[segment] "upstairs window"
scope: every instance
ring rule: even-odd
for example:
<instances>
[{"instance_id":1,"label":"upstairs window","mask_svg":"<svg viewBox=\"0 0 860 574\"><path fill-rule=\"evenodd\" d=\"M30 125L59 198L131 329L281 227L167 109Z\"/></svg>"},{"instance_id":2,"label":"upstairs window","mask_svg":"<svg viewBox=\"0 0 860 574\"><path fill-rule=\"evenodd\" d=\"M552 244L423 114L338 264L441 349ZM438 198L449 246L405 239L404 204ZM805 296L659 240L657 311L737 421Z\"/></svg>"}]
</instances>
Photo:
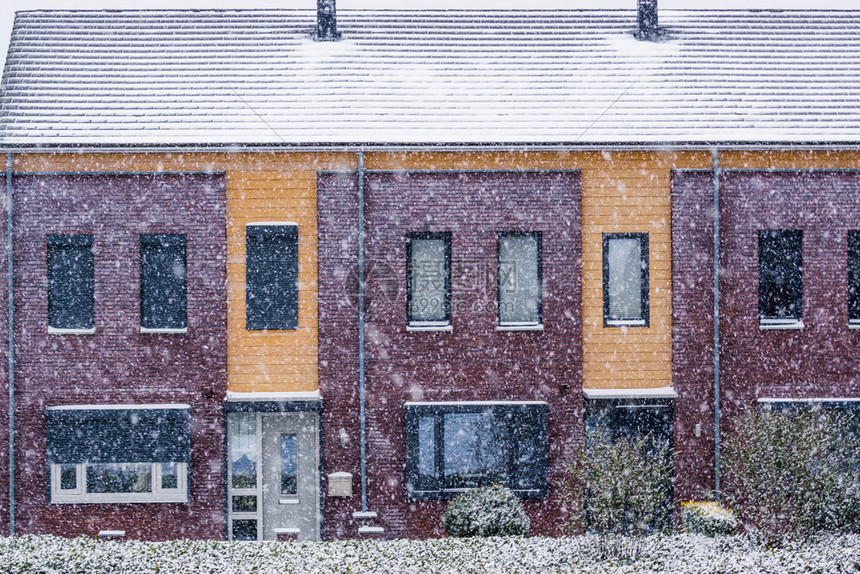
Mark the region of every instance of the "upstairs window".
<instances>
[{"instance_id":1,"label":"upstairs window","mask_svg":"<svg viewBox=\"0 0 860 574\"><path fill-rule=\"evenodd\" d=\"M649 323L649 242L647 233L603 233L603 279L604 327L627 326L638 326L647 327Z\"/></svg>"},{"instance_id":2,"label":"upstairs window","mask_svg":"<svg viewBox=\"0 0 860 574\"><path fill-rule=\"evenodd\" d=\"M186 236L182 234L141 234L140 239L140 310L142 331L185 331L187 326L186 309L187 305L186 282Z\"/></svg>"},{"instance_id":3,"label":"upstairs window","mask_svg":"<svg viewBox=\"0 0 860 574\"><path fill-rule=\"evenodd\" d=\"M90 332L94 331L94 278L93 235L47 235L48 274L48 298L49 332L61 333Z\"/></svg>"},{"instance_id":4,"label":"upstairs window","mask_svg":"<svg viewBox=\"0 0 860 574\"><path fill-rule=\"evenodd\" d=\"M860 231L854 230L848 232L848 315L849 325L853 328L860 328Z\"/></svg>"},{"instance_id":5,"label":"upstairs window","mask_svg":"<svg viewBox=\"0 0 860 574\"><path fill-rule=\"evenodd\" d=\"M278 224L266 225L258 224L246 226L246 329L251 330L292 330L298 328L298 227L294 224Z\"/></svg>"},{"instance_id":6,"label":"upstairs window","mask_svg":"<svg viewBox=\"0 0 860 574\"><path fill-rule=\"evenodd\" d=\"M451 327L451 233L416 233L408 235L407 244L407 320L409 329L435 329Z\"/></svg>"},{"instance_id":7,"label":"upstairs window","mask_svg":"<svg viewBox=\"0 0 860 574\"><path fill-rule=\"evenodd\" d=\"M541 283L542 267L541 256L542 238L539 232L526 233L522 232L499 233L497 246L498 260L498 325L502 328L526 328L540 326L542 321L542 294Z\"/></svg>"},{"instance_id":8,"label":"upstairs window","mask_svg":"<svg viewBox=\"0 0 860 574\"><path fill-rule=\"evenodd\" d=\"M761 328L798 328L802 326L802 230L760 230L758 234L759 244L759 320Z\"/></svg>"},{"instance_id":9,"label":"upstairs window","mask_svg":"<svg viewBox=\"0 0 860 574\"><path fill-rule=\"evenodd\" d=\"M545 497L547 490L547 404L542 402L526 403L406 403L406 452L407 490L412 499L444 498L474 487L499 483L504 484L522 497Z\"/></svg>"}]
</instances>

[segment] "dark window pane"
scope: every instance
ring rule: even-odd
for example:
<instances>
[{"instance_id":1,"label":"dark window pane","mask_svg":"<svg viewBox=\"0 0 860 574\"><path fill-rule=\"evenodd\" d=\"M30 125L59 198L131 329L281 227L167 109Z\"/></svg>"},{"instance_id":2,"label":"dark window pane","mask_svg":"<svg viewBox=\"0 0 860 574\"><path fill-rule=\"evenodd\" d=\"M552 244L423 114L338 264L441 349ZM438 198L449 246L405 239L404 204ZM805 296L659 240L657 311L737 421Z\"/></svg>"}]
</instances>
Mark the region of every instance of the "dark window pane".
<instances>
[{"instance_id":1,"label":"dark window pane","mask_svg":"<svg viewBox=\"0 0 860 574\"><path fill-rule=\"evenodd\" d=\"M48 279L49 293L48 302L49 326L58 329L94 329L94 265L91 235L49 235L47 239L48 257Z\"/></svg>"},{"instance_id":2,"label":"dark window pane","mask_svg":"<svg viewBox=\"0 0 860 574\"><path fill-rule=\"evenodd\" d=\"M182 234L142 234L140 238L141 261L140 278L141 304L141 327L153 329L182 329L186 327L186 237Z\"/></svg>"},{"instance_id":3,"label":"dark window pane","mask_svg":"<svg viewBox=\"0 0 860 574\"><path fill-rule=\"evenodd\" d=\"M288 495L293 495L297 494L297 447L295 435L281 435L280 440L281 471L280 469L281 494Z\"/></svg>"},{"instance_id":4,"label":"dark window pane","mask_svg":"<svg viewBox=\"0 0 860 574\"><path fill-rule=\"evenodd\" d=\"M86 489L88 493L147 493L152 491L152 463L102 463L100 464L86 464Z\"/></svg>"},{"instance_id":5,"label":"dark window pane","mask_svg":"<svg viewBox=\"0 0 860 574\"><path fill-rule=\"evenodd\" d=\"M246 329L251 330L273 329L278 330L296 329L298 325L298 230L296 226L246 226Z\"/></svg>"},{"instance_id":6,"label":"dark window pane","mask_svg":"<svg viewBox=\"0 0 860 574\"><path fill-rule=\"evenodd\" d=\"M431 416L423 416L418 419L418 473L423 476L432 477L436 477L435 462L436 443L435 430L435 417Z\"/></svg>"},{"instance_id":7,"label":"dark window pane","mask_svg":"<svg viewBox=\"0 0 860 574\"><path fill-rule=\"evenodd\" d=\"M760 319L800 319L802 312L802 231L794 230L769 230L759 232L759 311Z\"/></svg>"},{"instance_id":8,"label":"dark window pane","mask_svg":"<svg viewBox=\"0 0 860 574\"><path fill-rule=\"evenodd\" d=\"M242 541L253 541L257 540L257 520L251 519L232 520L232 539Z\"/></svg>"},{"instance_id":9,"label":"dark window pane","mask_svg":"<svg viewBox=\"0 0 860 574\"><path fill-rule=\"evenodd\" d=\"M257 512L257 497L253 495L232 496L232 512Z\"/></svg>"},{"instance_id":10,"label":"dark window pane","mask_svg":"<svg viewBox=\"0 0 860 574\"><path fill-rule=\"evenodd\" d=\"M75 490L77 487L77 464L60 464L60 490Z\"/></svg>"},{"instance_id":11,"label":"dark window pane","mask_svg":"<svg viewBox=\"0 0 860 574\"><path fill-rule=\"evenodd\" d=\"M509 413L511 433L511 446L513 461L511 481L511 488L521 490L540 490L546 487L547 449L547 439L546 418L543 411L536 409L520 408Z\"/></svg>"},{"instance_id":12,"label":"dark window pane","mask_svg":"<svg viewBox=\"0 0 860 574\"><path fill-rule=\"evenodd\" d=\"M860 321L860 231L854 230L848 232L848 314L849 320L856 321Z\"/></svg>"},{"instance_id":13,"label":"dark window pane","mask_svg":"<svg viewBox=\"0 0 860 574\"><path fill-rule=\"evenodd\" d=\"M163 462L161 465L161 489L178 489L178 464L175 462Z\"/></svg>"},{"instance_id":14,"label":"dark window pane","mask_svg":"<svg viewBox=\"0 0 860 574\"><path fill-rule=\"evenodd\" d=\"M541 237L538 233L512 233L500 235L498 243L498 284L499 324L539 324L541 320L541 263L540 259Z\"/></svg>"},{"instance_id":15,"label":"dark window pane","mask_svg":"<svg viewBox=\"0 0 860 574\"><path fill-rule=\"evenodd\" d=\"M451 319L450 306L450 234L417 234L409 237L408 250L408 323L449 323Z\"/></svg>"}]
</instances>

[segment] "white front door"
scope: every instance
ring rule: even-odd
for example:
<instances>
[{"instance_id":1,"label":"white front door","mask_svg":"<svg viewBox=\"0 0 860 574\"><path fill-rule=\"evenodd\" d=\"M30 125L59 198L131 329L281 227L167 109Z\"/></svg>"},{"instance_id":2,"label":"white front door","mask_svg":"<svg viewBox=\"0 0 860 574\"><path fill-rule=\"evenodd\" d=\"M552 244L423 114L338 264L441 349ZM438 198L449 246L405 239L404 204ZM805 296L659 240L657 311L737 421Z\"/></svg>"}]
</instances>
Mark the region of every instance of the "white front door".
<instances>
[{"instance_id":1,"label":"white front door","mask_svg":"<svg viewBox=\"0 0 860 574\"><path fill-rule=\"evenodd\" d=\"M320 506L318 444L318 413L304 412L300 413L261 413L262 540L273 540L281 538L304 540L320 540Z\"/></svg>"}]
</instances>

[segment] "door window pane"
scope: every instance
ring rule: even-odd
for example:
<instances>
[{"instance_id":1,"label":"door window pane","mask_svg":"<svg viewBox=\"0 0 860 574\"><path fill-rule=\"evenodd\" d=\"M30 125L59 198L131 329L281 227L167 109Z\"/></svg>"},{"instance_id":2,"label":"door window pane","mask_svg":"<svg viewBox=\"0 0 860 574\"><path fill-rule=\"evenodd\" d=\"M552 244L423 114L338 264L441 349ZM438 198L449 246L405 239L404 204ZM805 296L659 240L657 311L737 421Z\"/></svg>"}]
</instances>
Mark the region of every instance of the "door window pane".
<instances>
[{"instance_id":1,"label":"door window pane","mask_svg":"<svg viewBox=\"0 0 860 574\"><path fill-rule=\"evenodd\" d=\"M498 286L499 324L539 324L541 320L541 269L540 252L541 236L537 233L500 234L498 244Z\"/></svg>"},{"instance_id":2,"label":"door window pane","mask_svg":"<svg viewBox=\"0 0 860 574\"><path fill-rule=\"evenodd\" d=\"M146 493L152 491L152 463L100 463L86 465L86 493Z\"/></svg>"},{"instance_id":3,"label":"door window pane","mask_svg":"<svg viewBox=\"0 0 860 574\"><path fill-rule=\"evenodd\" d=\"M280 459L281 463L280 470L280 485L281 494L286 494L293 495L297 494L297 476L296 472L297 468L297 447L295 435L281 435L280 440Z\"/></svg>"},{"instance_id":4,"label":"door window pane","mask_svg":"<svg viewBox=\"0 0 860 574\"><path fill-rule=\"evenodd\" d=\"M253 495L244 495L240 496L232 496L232 512L256 512L257 508L257 497Z\"/></svg>"},{"instance_id":5,"label":"door window pane","mask_svg":"<svg viewBox=\"0 0 860 574\"><path fill-rule=\"evenodd\" d=\"M232 539L240 541L256 541L258 537L258 533L257 520L251 519L232 520Z\"/></svg>"},{"instance_id":6,"label":"door window pane","mask_svg":"<svg viewBox=\"0 0 860 574\"><path fill-rule=\"evenodd\" d=\"M759 312L760 320L773 320L800 319L802 307L802 230L768 230L759 232Z\"/></svg>"},{"instance_id":7,"label":"door window pane","mask_svg":"<svg viewBox=\"0 0 860 574\"><path fill-rule=\"evenodd\" d=\"M48 304L49 326L58 329L92 329L94 325L94 263L92 247L92 235L47 235L48 264Z\"/></svg>"},{"instance_id":8,"label":"door window pane","mask_svg":"<svg viewBox=\"0 0 860 574\"><path fill-rule=\"evenodd\" d=\"M420 322L446 323L450 322L450 236L446 234L423 234L410 237L409 247L408 322L413 323Z\"/></svg>"},{"instance_id":9,"label":"door window pane","mask_svg":"<svg viewBox=\"0 0 860 574\"><path fill-rule=\"evenodd\" d=\"M230 413L230 435L232 488L255 488L257 481L257 438L256 413Z\"/></svg>"}]
</instances>

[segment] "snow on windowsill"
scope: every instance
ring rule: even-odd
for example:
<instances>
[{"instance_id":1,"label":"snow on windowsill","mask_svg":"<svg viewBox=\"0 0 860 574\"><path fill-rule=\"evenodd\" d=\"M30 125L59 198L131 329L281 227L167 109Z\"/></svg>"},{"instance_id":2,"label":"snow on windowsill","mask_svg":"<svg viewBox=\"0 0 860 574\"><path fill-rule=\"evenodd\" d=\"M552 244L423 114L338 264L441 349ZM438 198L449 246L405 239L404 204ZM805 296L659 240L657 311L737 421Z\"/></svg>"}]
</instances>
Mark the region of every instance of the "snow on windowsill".
<instances>
[{"instance_id":1,"label":"snow on windowsill","mask_svg":"<svg viewBox=\"0 0 860 574\"><path fill-rule=\"evenodd\" d=\"M838 403L843 402L860 402L860 398L855 397L847 398L846 397L826 398L804 397L806 398L757 398L758 403L772 404L770 403L823 403L834 402Z\"/></svg>"},{"instance_id":2,"label":"snow on windowsill","mask_svg":"<svg viewBox=\"0 0 860 574\"><path fill-rule=\"evenodd\" d=\"M496 330L501 332L506 331L543 331L544 328L543 324L527 323L505 323L503 324L497 325Z\"/></svg>"},{"instance_id":3,"label":"snow on windowsill","mask_svg":"<svg viewBox=\"0 0 860 574\"><path fill-rule=\"evenodd\" d=\"M226 400L229 401L304 401L319 400L321 396L318 389L313 391L292 391L270 392L243 392L227 391Z\"/></svg>"},{"instance_id":4,"label":"snow on windowsill","mask_svg":"<svg viewBox=\"0 0 860 574\"><path fill-rule=\"evenodd\" d=\"M677 392L671 387L659 387L655 388L610 389L604 389L584 388L583 393L587 399L633 399L664 398L673 399L678 397Z\"/></svg>"},{"instance_id":5,"label":"snow on windowsill","mask_svg":"<svg viewBox=\"0 0 860 574\"><path fill-rule=\"evenodd\" d=\"M187 327L183 328L150 328L140 327L140 334L185 334L189 331Z\"/></svg>"},{"instance_id":6,"label":"snow on windowsill","mask_svg":"<svg viewBox=\"0 0 860 574\"><path fill-rule=\"evenodd\" d=\"M860 330L860 320L849 320L848 327L853 330Z\"/></svg>"},{"instance_id":7,"label":"snow on windowsill","mask_svg":"<svg viewBox=\"0 0 860 574\"><path fill-rule=\"evenodd\" d=\"M406 329L407 332L453 332L453 325L449 323L410 323L412 324L407 324Z\"/></svg>"},{"instance_id":8,"label":"snow on windowsill","mask_svg":"<svg viewBox=\"0 0 860 574\"><path fill-rule=\"evenodd\" d=\"M605 325L607 327L647 327L645 319L619 319L617 320L606 320Z\"/></svg>"},{"instance_id":9,"label":"snow on windowsill","mask_svg":"<svg viewBox=\"0 0 860 574\"><path fill-rule=\"evenodd\" d=\"M164 403L162 404L93 404L71 405L49 406L45 410L133 410L166 409L179 409L190 410L190 404L172 403Z\"/></svg>"},{"instance_id":10,"label":"snow on windowsill","mask_svg":"<svg viewBox=\"0 0 860 574\"><path fill-rule=\"evenodd\" d=\"M759 324L760 330L800 330L804 328L804 324L802 320L790 319L760 319Z\"/></svg>"},{"instance_id":11,"label":"snow on windowsill","mask_svg":"<svg viewBox=\"0 0 860 574\"><path fill-rule=\"evenodd\" d=\"M48 326L48 334L65 335L78 335L95 334L95 328L87 329L75 329L55 328Z\"/></svg>"}]
</instances>

